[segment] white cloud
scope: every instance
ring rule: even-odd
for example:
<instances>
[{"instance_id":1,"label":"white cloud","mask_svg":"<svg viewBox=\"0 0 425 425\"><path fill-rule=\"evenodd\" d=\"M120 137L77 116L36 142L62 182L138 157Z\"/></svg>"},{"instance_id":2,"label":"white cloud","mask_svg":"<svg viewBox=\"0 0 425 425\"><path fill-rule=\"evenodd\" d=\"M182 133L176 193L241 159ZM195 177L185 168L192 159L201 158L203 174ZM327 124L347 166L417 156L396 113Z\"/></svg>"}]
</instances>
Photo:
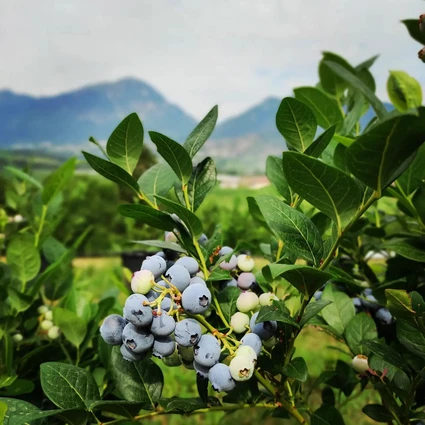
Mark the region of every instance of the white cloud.
<instances>
[{"instance_id":1,"label":"white cloud","mask_svg":"<svg viewBox=\"0 0 425 425\"><path fill-rule=\"evenodd\" d=\"M265 1L243 0L124 0L120 2L109 0L63 0L14 0L0 5L0 48L3 60L0 69L0 86L38 95L54 94L96 82L134 76L143 79L161 91L167 99L179 105L196 117L202 117L215 103L219 104L222 117L238 113L268 96L286 96L295 85L316 83L318 62L324 49L339 53L355 64L376 54L382 54L373 69L377 78L378 94L385 98L385 84L389 69L404 69L425 85L425 66L416 58L420 45L410 38L400 19L415 18L424 12L424 3L418 0L271 0Z\"/></svg>"}]
</instances>

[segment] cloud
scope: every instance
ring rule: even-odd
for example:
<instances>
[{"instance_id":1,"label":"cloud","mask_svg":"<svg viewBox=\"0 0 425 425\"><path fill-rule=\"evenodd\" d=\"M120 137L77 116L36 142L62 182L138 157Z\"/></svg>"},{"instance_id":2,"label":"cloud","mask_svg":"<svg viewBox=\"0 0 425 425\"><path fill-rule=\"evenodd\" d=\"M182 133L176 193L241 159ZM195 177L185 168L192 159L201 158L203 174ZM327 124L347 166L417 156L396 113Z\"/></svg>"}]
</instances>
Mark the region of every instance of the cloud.
<instances>
[{"instance_id":1,"label":"cloud","mask_svg":"<svg viewBox=\"0 0 425 425\"><path fill-rule=\"evenodd\" d=\"M424 65L416 58L420 45L410 38L400 19L415 18L425 11L420 0L298 0L294 1L212 0L127 0L120 2L110 0L70 1L45 0L38 2L25 0L2 3L0 17L0 49L4 58L0 73L0 86L22 92L40 95L54 94L92 83L132 76L145 80L163 93L166 98L182 107L194 116L201 117L215 104L219 104L221 116L233 115L271 95L282 97L289 94L295 85L317 83L317 65L323 50L333 51L344 56L354 65L376 54L382 54L373 69L377 78L378 94L386 99L385 84L389 69L404 69L425 85Z\"/></svg>"}]
</instances>

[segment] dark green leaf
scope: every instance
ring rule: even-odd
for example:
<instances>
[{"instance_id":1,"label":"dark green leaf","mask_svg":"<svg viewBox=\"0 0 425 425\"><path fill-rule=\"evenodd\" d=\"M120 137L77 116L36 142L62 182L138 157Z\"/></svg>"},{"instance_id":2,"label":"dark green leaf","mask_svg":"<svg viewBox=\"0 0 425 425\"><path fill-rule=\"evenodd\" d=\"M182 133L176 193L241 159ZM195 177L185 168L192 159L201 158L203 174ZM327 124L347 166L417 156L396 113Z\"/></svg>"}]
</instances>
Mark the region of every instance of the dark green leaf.
<instances>
[{"instance_id":1,"label":"dark green leaf","mask_svg":"<svg viewBox=\"0 0 425 425\"><path fill-rule=\"evenodd\" d=\"M22 282L27 282L37 276L41 265L41 261L39 253L36 247L35 247L33 239L27 235L23 234L17 236L12 239L7 248L6 255L7 263L15 272L18 279Z\"/></svg>"},{"instance_id":2,"label":"dark green leaf","mask_svg":"<svg viewBox=\"0 0 425 425\"><path fill-rule=\"evenodd\" d=\"M285 365L282 371L283 374L288 377L302 382L306 382L308 375L308 371L307 366L305 361L302 357L298 357L293 359L286 365Z\"/></svg>"},{"instance_id":3,"label":"dark green leaf","mask_svg":"<svg viewBox=\"0 0 425 425\"><path fill-rule=\"evenodd\" d=\"M198 393L201 399L206 403L208 403L208 386L209 382L208 378L202 376L198 374L196 376L196 380Z\"/></svg>"},{"instance_id":4,"label":"dark green leaf","mask_svg":"<svg viewBox=\"0 0 425 425\"><path fill-rule=\"evenodd\" d=\"M410 318L415 315L415 312L412 305L412 300L410 295L405 290L389 289L385 289L385 295L387 299L387 306L391 313L397 318Z\"/></svg>"},{"instance_id":5,"label":"dark green leaf","mask_svg":"<svg viewBox=\"0 0 425 425\"><path fill-rule=\"evenodd\" d=\"M232 277L229 271L225 270L222 269L217 267L218 268L214 268L208 278L208 282L230 280Z\"/></svg>"},{"instance_id":6,"label":"dark green leaf","mask_svg":"<svg viewBox=\"0 0 425 425\"><path fill-rule=\"evenodd\" d=\"M272 231L266 222L257 202L253 197L247 197L247 199L249 211L254 220L266 229L271 233L272 233Z\"/></svg>"},{"instance_id":7,"label":"dark green leaf","mask_svg":"<svg viewBox=\"0 0 425 425\"><path fill-rule=\"evenodd\" d=\"M425 140L425 108L420 108L420 117L409 115L400 116L389 119L375 126L358 138L347 150L347 165L351 172L364 183L377 191L381 191L402 173L409 163L406 163L404 169L399 169L411 155L412 156ZM398 175L394 175L397 171Z\"/></svg>"},{"instance_id":8,"label":"dark green leaf","mask_svg":"<svg viewBox=\"0 0 425 425\"><path fill-rule=\"evenodd\" d=\"M316 316L320 311L332 302L333 301L321 299L317 301L310 301L305 310L300 322L300 326L302 327L306 324L307 324L309 320Z\"/></svg>"},{"instance_id":9,"label":"dark green leaf","mask_svg":"<svg viewBox=\"0 0 425 425\"><path fill-rule=\"evenodd\" d=\"M142 151L144 130L141 121L136 113L132 113L122 120L120 124L113 131L107 142L106 148L107 154L110 160L125 170L128 174L132 174L138 162Z\"/></svg>"},{"instance_id":10,"label":"dark green leaf","mask_svg":"<svg viewBox=\"0 0 425 425\"><path fill-rule=\"evenodd\" d=\"M418 23L418 19L406 19L408 20L403 20L401 21L406 27L410 35L415 41L419 42L422 46L425 45L425 34L423 34L420 30Z\"/></svg>"},{"instance_id":11,"label":"dark green leaf","mask_svg":"<svg viewBox=\"0 0 425 425\"><path fill-rule=\"evenodd\" d=\"M231 316L236 313L237 309L236 308L236 302L240 294L239 288L230 286L225 288L217 293L217 299L219 303L222 310L224 316L228 322L230 322Z\"/></svg>"},{"instance_id":12,"label":"dark green leaf","mask_svg":"<svg viewBox=\"0 0 425 425\"><path fill-rule=\"evenodd\" d=\"M44 187L42 195L43 204L47 205L63 188L69 181L73 175L75 167L76 162L76 158L71 158L67 161L56 170L48 176L44 183Z\"/></svg>"},{"instance_id":13,"label":"dark green leaf","mask_svg":"<svg viewBox=\"0 0 425 425\"><path fill-rule=\"evenodd\" d=\"M299 324L290 316L289 312L285 306L283 302L274 301L272 305L268 306L262 306L259 311L257 316L256 323L260 323L268 321L275 321L285 323L293 326L299 329Z\"/></svg>"},{"instance_id":14,"label":"dark green leaf","mask_svg":"<svg viewBox=\"0 0 425 425\"><path fill-rule=\"evenodd\" d=\"M321 259L323 248L320 234L312 222L305 215L294 209L272 196L256 196L255 200L266 222L278 239L285 241L285 247L300 257L317 265Z\"/></svg>"},{"instance_id":15,"label":"dark green leaf","mask_svg":"<svg viewBox=\"0 0 425 425\"><path fill-rule=\"evenodd\" d=\"M139 187L136 181L126 172L122 168L115 164L86 152L83 152L84 157L92 168L98 173L104 177L122 186L128 187L137 193L139 193Z\"/></svg>"},{"instance_id":16,"label":"dark green leaf","mask_svg":"<svg viewBox=\"0 0 425 425\"><path fill-rule=\"evenodd\" d=\"M322 403L323 405L327 405L334 406L335 404L335 395L333 389L330 387L325 387L322 391Z\"/></svg>"},{"instance_id":17,"label":"dark green leaf","mask_svg":"<svg viewBox=\"0 0 425 425\"><path fill-rule=\"evenodd\" d=\"M217 121L218 115L218 107L216 104L190 134L183 145L189 154L190 158L193 158L213 132Z\"/></svg>"},{"instance_id":18,"label":"dark green leaf","mask_svg":"<svg viewBox=\"0 0 425 425\"><path fill-rule=\"evenodd\" d=\"M401 369L405 369L406 365L405 361L397 351L384 344L377 341L365 340L361 343L367 348L374 354L383 360L396 367Z\"/></svg>"},{"instance_id":19,"label":"dark green leaf","mask_svg":"<svg viewBox=\"0 0 425 425\"><path fill-rule=\"evenodd\" d=\"M409 195L415 191L418 187L421 181L421 180L425 179L425 144L423 144L418 150L413 161L412 162L403 174L399 177L397 181L406 195Z\"/></svg>"},{"instance_id":20,"label":"dark green leaf","mask_svg":"<svg viewBox=\"0 0 425 425\"><path fill-rule=\"evenodd\" d=\"M50 236L44 240L42 247L43 254L46 258L49 263L53 263L57 261L66 253L67 249L62 243L52 236Z\"/></svg>"},{"instance_id":21,"label":"dark green leaf","mask_svg":"<svg viewBox=\"0 0 425 425\"><path fill-rule=\"evenodd\" d=\"M131 241L134 243L161 248L163 249L167 249L178 252L184 253L186 252L184 248L182 248L179 244L171 242L167 242L158 240L145 240L143 241Z\"/></svg>"},{"instance_id":22,"label":"dark green leaf","mask_svg":"<svg viewBox=\"0 0 425 425\"><path fill-rule=\"evenodd\" d=\"M423 359L425 359L425 324L423 319L415 318L417 319L409 320L400 319L396 321L397 331L397 336L401 344L403 344L409 351ZM421 325L420 327L419 321L421 321Z\"/></svg>"},{"instance_id":23,"label":"dark green leaf","mask_svg":"<svg viewBox=\"0 0 425 425\"><path fill-rule=\"evenodd\" d=\"M128 361L123 358L118 347L114 347L111 358L110 369L115 383L118 390L127 401L141 402L149 409L155 408L155 403L160 399L164 382L162 371L152 360L148 359L133 363Z\"/></svg>"},{"instance_id":24,"label":"dark green leaf","mask_svg":"<svg viewBox=\"0 0 425 425\"><path fill-rule=\"evenodd\" d=\"M75 347L79 347L81 343L82 343L87 332L87 325L86 321L75 313L69 310L66 310L62 308L56 307L53 312L54 321L55 325L59 327L69 342L70 341Z\"/></svg>"},{"instance_id":25,"label":"dark green leaf","mask_svg":"<svg viewBox=\"0 0 425 425\"><path fill-rule=\"evenodd\" d=\"M200 398L184 398L172 397L174 398L160 400L160 403L163 408L165 412L185 413L189 413L198 409L206 408L208 405Z\"/></svg>"},{"instance_id":26,"label":"dark green leaf","mask_svg":"<svg viewBox=\"0 0 425 425\"><path fill-rule=\"evenodd\" d=\"M289 186L286 180L282 165L282 159L278 157L272 156L268 156L266 164L266 175L268 179L276 188L286 201L291 202L291 191Z\"/></svg>"},{"instance_id":27,"label":"dark green leaf","mask_svg":"<svg viewBox=\"0 0 425 425\"><path fill-rule=\"evenodd\" d=\"M306 150L304 153L309 156L317 158L323 153L328 146L334 136L335 132L336 126L334 125L321 134Z\"/></svg>"},{"instance_id":28,"label":"dark green leaf","mask_svg":"<svg viewBox=\"0 0 425 425\"><path fill-rule=\"evenodd\" d=\"M7 289L8 295L8 299L12 307L19 313L28 309L34 301L33 297L24 293L20 292L15 288L11 286L10 285Z\"/></svg>"},{"instance_id":29,"label":"dark green leaf","mask_svg":"<svg viewBox=\"0 0 425 425\"><path fill-rule=\"evenodd\" d=\"M328 405L322 405L319 409L314 412L311 417L311 425L345 425L344 421L339 411L335 407Z\"/></svg>"},{"instance_id":30,"label":"dark green leaf","mask_svg":"<svg viewBox=\"0 0 425 425\"><path fill-rule=\"evenodd\" d=\"M283 167L287 180L293 191L297 193L321 211L334 220L340 230L350 221L360 205L362 198L362 193L359 186L354 179L347 174L316 159L294 152L283 152Z\"/></svg>"},{"instance_id":31,"label":"dark green leaf","mask_svg":"<svg viewBox=\"0 0 425 425\"><path fill-rule=\"evenodd\" d=\"M163 212L147 206L140 204L129 204L127 205L120 205L118 208L118 212L124 216L133 218L155 228L167 231L172 231L176 226L175 222L170 215Z\"/></svg>"},{"instance_id":32,"label":"dark green leaf","mask_svg":"<svg viewBox=\"0 0 425 425\"><path fill-rule=\"evenodd\" d=\"M171 139L159 133L150 131L149 134L153 143L156 145L158 152L167 162L176 174L179 179L184 185L187 184L192 173L192 161L187 151L183 146Z\"/></svg>"},{"instance_id":33,"label":"dark green leaf","mask_svg":"<svg viewBox=\"0 0 425 425\"><path fill-rule=\"evenodd\" d=\"M390 71L390 75L387 81L387 90L390 100L398 111L402 112L406 112L411 109L421 106L422 102L422 89L420 83L404 71Z\"/></svg>"},{"instance_id":34,"label":"dark green leaf","mask_svg":"<svg viewBox=\"0 0 425 425\"><path fill-rule=\"evenodd\" d=\"M95 401L88 406L89 410L97 411L108 412L131 419L138 414L139 411L145 407L143 403L138 402L134 402L122 400L102 400L98 401Z\"/></svg>"},{"instance_id":35,"label":"dark green leaf","mask_svg":"<svg viewBox=\"0 0 425 425\"><path fill-rule=\"evenodd\" d=\"M403 238L393 238L389 240L385 241L384 246L389 250L395 251L398 254L406 258L419 262L425 262L425 242L420 238L410 237Z\"/></svg>"},{"instance_id":36,"label":"dark green leaf","mask_svg":"<svg viewBox=\"0 0 425 425\"><path fill-rule=\"evenodd\" d=\"M40 377L43 390L47 397L57 406L62 409L86 408L88 400L99 400L100 397L97 385L91 374L85 370L78 367L61 363L47 362L40 365Z\"/></svg>"},{"instance_id":37,"label":"dark green leaf","mask_svg":"<svg viewBox=\"0 0 425 425\"><path fill-rule=\"evenodd\" d=\"M310 108L302 102L296 99L290 98L284 98L279 107L276 117L276 127L285 139L288 147L302 152L306 150L309 145L313 142L317 128L316 118Z\"/></svg>"},{"instance_id":38,"label":"dark green leaf","mask_svg":"<svg viewBox=\"0 0 425 425\"><path fill-rule=\"evenodd\" d=\"M394 419L394 418L390 412L387 408L381 405L377 404L370 404L363 407L362 411L368 416L372 419L377 422L384 423L392 423Z\"/></svg>"},{"instance_id":39,"label":"dark green leaf","mask_svg":"<svg viewBox=\"0 0 425 425\"><path fill-rule=\"evenodd\" d=\"M363 312L361 312L353 317L349 322L345 330L345 336L347 343L354 355L361 354L368 355L369 351L363 346L361 344L362 340L377 339L378 336L375 322L370 316Z\"/></svg>"},{"instance_id":40,"label":"dark green leaf","mask_svg":"<svg viewBox=\"0 0 425 425\"><path fill-rule=\"evenodd\" d=\"M343 126L341 130L341 135L346 136L350 135L352 131L358 122L362 115L363 111L364 103L365 103L364 98L362 94L357 94L354 99L354 105L345 118Z\"/></svg>"},{"instance_id":41,"label":"dark green leaf","mask_svg":"<svg viewBox=\"0 0 425 425\"><path fill-rule=\"evenodd\" d=\"M421 182L418 189L417 190L414 194L412 199L412 203L416 211L422 222L423 223L425 223L425 183Z\"/></svg>"},{"instance_id":42,"label":"dark green leaf","mask_svg":"<svg viewBox=\"0 0 425 425\"><path fill-rule=\"evenodd\" d=\"M327 62L331 61L330 62L338 64L344 69L344 68L354 73L355 72L351 65L343 58L333 53L329 52L323 52L323 58L319 64L319 72L320 82L323 89L334 96L339 97L347 87L347 82L336 73L333 69L328 66Z\"/></svg>"}]
</instances>

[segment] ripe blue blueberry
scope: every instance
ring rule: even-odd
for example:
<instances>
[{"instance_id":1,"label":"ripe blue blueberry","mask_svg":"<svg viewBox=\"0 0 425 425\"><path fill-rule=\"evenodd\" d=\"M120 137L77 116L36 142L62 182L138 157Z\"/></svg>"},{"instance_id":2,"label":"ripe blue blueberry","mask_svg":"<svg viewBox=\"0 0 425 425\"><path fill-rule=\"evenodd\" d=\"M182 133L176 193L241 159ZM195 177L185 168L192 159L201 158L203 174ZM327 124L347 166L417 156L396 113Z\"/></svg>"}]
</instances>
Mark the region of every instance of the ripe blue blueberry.
<instances>
[{"instance_id":1,"label":"ripe blue blueberry","mask_svg":"<svg viewBox=\"0 0 425 425\"><path fill-rule=\"evenodd\" d=\"M153 290L151 290L146 294L145 295L149 302L151 302L155 301L158 297L160 293Z\"/></svg>"},{"instance_id":2,"label":"ripe blue blueberry","mask_svg":"<svg viewBox=\"0 0 425 425\"><path fill-rule=\"evenodd\" d=\"M144 357L144 353L136 353L132 351L130 351L124 344L120 346L120 351L124 359L131 362L134 362L142 360Z\"/></svg>"},{"instance_id":3,"label":"ripe blue blueberry","mask_svg":"<svg viewBox=\"0 0 425 425\"><path fill-rule=\"evenodd\" d=\"M208 242L208 238L207 235L203 234L199 237L198 242L200 245L204 245Z\"/></svg>"},{"instance_id":4,"label":"ripe blue blueberry","mask_svg":"<svg viewBox=\"0 0 425 425\"><path fill-rule=\"evenodd\" d=\"M206 286L206 284L205 280L198 276L195 276L190 279L190 285L198 283Z\"/></svg>"},{"instance_id":5,"label":"ripe blue blueberry","mask_svg":"<svg viewBox=\"0 0 425 425\"><path fill-rule=\"evenodd\" d=\"M161 359L164 357L171 356L173 353L176 347L175 342L170 336L165 336L167 337L160 337L156 338L153 344L153 347L152 354L157 357Z\"/></svg>"},{"instance_id":6,"label":"ripe blue blueberry","mask_svg":"<svg viewBox=\"0 0 425 425\"><path fill-rule=\"evenodd\" d=\"M222 392L223 391L227 392L233 390L236 384L231 375L230 370L228 366L222 363L218 363L209 370L208 377L214 390L218 392Z\"/></svg>"},{"instance_id":7,"label":"ripe blue blueberry","mask_svg":"<svg viewBox=\"0 0 425 425\"><path fill-rule=\"evenodd\" d=\"M182 306L184 310L188 313L193 314L199 314L205 312L208 308L211 302L211 294L209 290L205 285L199 284L193 284L185 289L182 295Z\"/></svg>"},{"instance_id":8,"label":"ripe blue blueberry","mask_svg":"<svg viewBox=\"0 0 425 425\"><path fill-rule=\"evenodd\" d=\"M260 336L255 333L250 332L252 333L247 333L241 340L241 346L248 346L252 348L255 352L257 356L259 356L261 351L262 346L262 342Z\"/></svg>"},{"instance_id":9,"label":"ripe blue blueberry","mask_svg":"<svg viewBox=\"0 0 425 425\"><path fill-rule=\"evenodd\" d=\"M166 271L166 260L160 256L159 255L155 255L153 256L147 257L142 263L141 270L147 270L151 271L154 275L156 280L157 279Z\"/></svg>"},{"instance_id":10,"label":"ripe blue blueberry","mask_svg":"<svg viewBox=\"0 0 425 425\"><path fill-rule=\"evenodd\" d=\"M267 321L261 322L256 324L256 320L258 316L258 312L251 317L250 323L251 331L259 336L262 340L266 340L272 337L273 336L277 329L277 322L275 321Z\"/></svg>"},{"instance_id":11,"label":"ripe blue blueberry","mask_svg":"<svg viewBox=\"0 0 425 425\"><path fill-rule=\"evenodd\" d=\"M149 302L147 298L143 295L139 294L131 294L127 299L124 306L123 313L124 318L131 323L136 326L148 326L152 321L152 308L148 305L143 304Z\"/></svg>"},{"instance_id":12,"label":"ripe blue blueberry","mask_svg":"<svg viewBox=\"0 0 425 425\"><path fill-rule=\"evenodd\" d=\"M208 378L208 376L210 368L202 365L200 364L195 360L193 362L194 371L195 370L197 374L201 376L203 378Z\"/></svg>"},{"instance_id":13,"label":"ripe blue blueberry","mask_svg":"<svg viewBox=\"0 0 425 425\"><path fill-rule=\"evenodd\" d=\"M152 321L150 329L151 333L156 337L161 337L171 335L175 329L176 323L173 317L162 311L160 316L154 312ZM158 313L158 311L155 312Z\"/></svg>"},{"instance_id":14,"label":"ripe blue blueberry","mask_svg":"<svg viewBox=\"0 0 425 425\"><path fill-rule=\"evenodd\" d=\"M194 358L197 362L203 366L208 367L212 367L218 362L220 357L221 349L219 342L213 335L209 334L204 334L201 338L197 344L194 348Z\"/></svg>"},{"instance_id":15,"label":"ripe blue blueberry","mask_svg":"<svg viewBox=\"0 0 425 425\"><path fill-rule=\"evenodd\" d=\"M227 246L223 246L220 250L219 253L220 257L221 256L227 255L233 252L235 250L232 248Z\"/></svg>"},{"instance_id":16,"label":"ripe blue blueberry","mask_svg":"<svg viewBox=\"0 0 425 425\"><path fill-rule=\"evenodd\" d=\"M352 299L353 303L354 306L357 313L361 311L362 307L362 300L360 298L356 297Z\"/></svg>"},{"instance_id":17,"label":"ripe blue blueberry","mask_svg":"<svg viewBox=\"0 0 425 425\"><path fill-rule=\"evenodd\" d=\"M134 326L132 323L128 323L123 330L122 339L125 346L131 351L137 353L142 353L148 351L152 346L154 342L154 336L147 331L146 329Z\"/></svg>"},{"instance_id":18,"label":"ripe blue blueberry","mask_svg":"<svg viewBox=\"0 0 425 425\"><path fill-rule=\"evenodd\" d=\"M199 265L197 261L193 258L188 256L185 256L180 258L174 263L177 265L183 266L187 269L191 276L196 275L196 274L199 270Z\"/></svg>"},{"instance_id":19,"label":"ripe blue blueberry","mask_svg":"<svg viewBox=\"0 0 425 425\"><path fill-rule=\"evenodd\" d=\"M369 310L376 311L380 308L380 306L377 299L372 295L370 294L368 294L364 297L367 299L361 299L362 306L365 308L368 308ZM365 293L366 295L366 290Z\"/></svg>"},{"instance_id":20,"label":"ripe blue blueberry","mask_svg":"<svg viewBox=\"0 0 425 425\"><path fill-rule=\"evenodd\" d=\"M105 342L110 345L122 345L122 336L123 330L126 324L124 318L116 314L111 314L104 319L103 323L100 328L100 333Z\"/></svg>"},{"instance_id":21,"label":"ripe blue blueberry","mask_svg":"<svg viewBox=\"0 0 425 425\"><path fill-rule=\"evenodd\" d=\"M256 283L256 279L254 274L250 272L244 272L239 275L237 282L237 286L242 289L245 290L251 289L252 285Z\"/></svg>"},{"instance_id":22,"label":"ripe blue blueberry","mask_svg":"<svg viewBox=\"0 0 425 425\"><path fill-rule=\"evenodd\" d=\"M225 282L225 287L238 287L238 285L237 281L233 278Z\"/></svg>"},{"instance_id":23,"label":"ripe blue blueberry","mask_svg":"<svg viewBox=\"0 0 425 425\"><path fill-rule=\"evenodd\" d=\"M176 341L180 346L187 347L196 345L199 341L202 334L202 330L200 324L196 320L192 319L184 319L176 324L174 332L174 336Z\"/></svg>"},{"instance_id":24,"label":"ripe blue blueberry","mask_svg":"<svg viewBox=\"0 0 425 425\"><path fill-rule=\"evenodd\" d=\"M324 291L317 291L314 293L314 297L316 301L320 300L322 296L323 292Z\"/></svg>"},{"instance_id":25,"label":"ripe blue blueberry","mask_svg":"<svg viewBox=\"0 0 425 425\"><path fill-rule=\"evenodd\" d=\"M169 311L172 305L172 300L168 297L166 297L162 300L161 305L161 310L167 312Z\"/></svg>"},{"instance_id":26,"label":"ripe blue blueberry","mask_svg":"<svg viewBox=\"0 0 425 425\"><path fill-rule=\"evenodd\" d=\"M175 264L167 270L164 276L169 280L171 284L175 286L182 293L189 285L191 276L186 268L177 264Z\"/></svg>"},{"instance_id":27,"label":"ripe blue blueberry","mask_svg":"<svg viewBox=\"0 0 425 425\"><path fill-rule=\"evenodd\" d=\"M380 308L376 313L375 315L376 319L380 321L383 325L390 325L393 321L393 317L389 310L386 308Z\"/></svg>"}]
</instances>

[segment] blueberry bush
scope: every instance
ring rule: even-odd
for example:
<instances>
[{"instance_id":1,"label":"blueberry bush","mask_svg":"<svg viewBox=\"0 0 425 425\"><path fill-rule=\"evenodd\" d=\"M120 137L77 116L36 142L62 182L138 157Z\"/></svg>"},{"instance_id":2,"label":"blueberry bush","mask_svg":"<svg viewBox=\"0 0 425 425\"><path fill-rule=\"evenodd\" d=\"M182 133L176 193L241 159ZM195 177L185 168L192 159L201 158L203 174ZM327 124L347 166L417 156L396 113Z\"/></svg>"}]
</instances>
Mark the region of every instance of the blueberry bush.
<instances>
[{"instance_id":1,"label":"blueberry bush","mask_svg":"<svg viewBox=\"0 0 425 425\"><path fill-rule=\"evenodd\" d=\"M213 158L200 159L198 153L213 131L219 110L214 106L182 145L155 131L148 134L164 161L149 168L137 181L131 176L143 149L144 127L136 114L128 115L113 132L100 156L83 153L89 165L102 176L133 191L132 201L117 208L119 213L164 232L164 239L138 241L159 251L144 260L131 279L131 290L121 312L111 312L114 300L77 310L78 296L71 291L52 312L37 299L52 299L50 292L62 287L62 274L55 275L57 258L39 275L38 250L68 256L68 250L54 246L44 227L50 204L58 196L72 161L45 182L36 194L40 213L35 221L19 231L7 245L7 265L3 263L0 277L6 300L2 305L2 386L7 390L0 402L0 413L8 424L40 423L113 424L140 422L156 416L220 411L231 412L250 407L262 407L265 417L279 418L306 425L345 424L337 395L343 393L349 400L369 387L374 389L382 402L364 406L363 411L372 421L396 425L421 424L425 419L425 117L420 84L405 72L392 71L386 89L395 109L388 111L375 94L375 83L370 69L376 57L354 66L335 53L325 52L319 66L319 82L316 86L295 88L293 97L284 97L276 114L276 125L287 145L281 157L268 157L265 172L280 196L262 195L247 198L251 215L270 237L260 245L267 264L259 269L244 244L228 247L219 226L207 236L196 212L217 181ZM301 330L310 325L344 343L351 362L338 361L334 370L325 370L313 384L321 393L321 405L312 409L306 384L309 374L306 362L294 349ZM40 384L47 399L34 401L18 399L28 357L38 349L13 357L14 349L25 350L25 339L46 337L53 341L38 347L47 358L58 340L68 355L40 364ZM161 397L165 380L154 356L170 367L193 369L199 396L194 398ZM376 114L363 129L360 120L371 106ZM26 319L27 309L38 309L39 320ZM31 183L28 176L14 171L23 182ZM92 363L102 363L102 376ZM72 356L64 345L73 346Z\"/></svg>"}]
</instances>

